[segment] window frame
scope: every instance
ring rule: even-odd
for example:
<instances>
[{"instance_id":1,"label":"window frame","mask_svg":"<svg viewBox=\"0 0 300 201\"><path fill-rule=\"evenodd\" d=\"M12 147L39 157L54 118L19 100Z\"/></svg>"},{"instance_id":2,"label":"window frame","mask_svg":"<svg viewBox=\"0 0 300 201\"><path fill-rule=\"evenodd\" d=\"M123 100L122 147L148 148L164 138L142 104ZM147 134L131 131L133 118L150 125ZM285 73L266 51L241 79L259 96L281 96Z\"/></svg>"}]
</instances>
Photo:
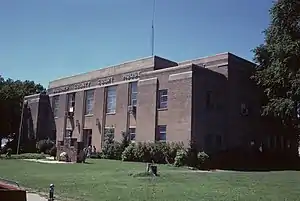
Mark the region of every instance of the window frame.
<instances>
[{"instance_id":1,"label":"window frame","mask_svg":"<svg viewBox=\"0 0 300 201\"><path fill-rule=\"evenodd\" d=\"M135 106L136 108L137 104L137 97L138 93L137 82L131 82L130 85L130 104L131 106ZM135 92L133 89L135 88ZM133 87L134 85L135 87Z\"/></svg>"},{"instance_id":2,"label":"window frame","mask_svg":"<svg viewBox=\"0 0 300 201\"><path fill-rule=\"evenodd\" d=\"M167 109L168 107L168 89L160 89L158 92L158 109ZM165 98L167 99L163 101L162 99ZM165 94L163 93L166 92Z\"/></svg>"},{"instance_id":3,"label":"window frame","mask_svg":"<svg viewBox=\"0 0 300 201\"><path fill-rule=\"evenodd\" d=\"M167 135L167 125L158 125L157 128L157 135L156 137L158 142L166 142L167 138L166 139ZM164 134L164 139L161 138L162 134ZM164 128L164 131L162 132L161 128Z\"/></svg>"},{"instance_id":4,"label":"window frame","mask_svg":"<svg viewBox=\"0 0 300 201\"><path fill-rule=\"evenodd\" d=\"M109 114L115 114L116 112L116 99L117 93L116 95L117 91L116 93L117 89L117 86L115 85L113 86L108 86L106 89L106 113ZM110 92L114 92L114 94L110 94ZM115 90L110 90L113 89Z\"/></svg>"},{"instance_id":5,"label":"window frame","mask_svg":"<svg viewBox=\"0 0 300 201\"><path fill-rule=\"evenodd\" d=\"M94 103L94 96L95 90L93 89L89 89L91 90L86 90L85 93L85 110L84 114L87 115L93 115ZM91 94L92 92L92 96L88 96L90 92Z\"/></svg>"},{"instance_id":6,"label":"window frame","mask_svg":"<svg viewBox=\"0 0 300 201\"><path fill-rule=\"evenodd\" d=\"M136 140L136 127L131 127L128 129L129 137L129 138L131 142L135 142ZM132 139L132 135L134 135L134 139ZM134 132L132 131L134 128Z\"/></svg>"},{"instance_id":7,"label":"window frame","mask_svg":"<svg viewBox=\"0 0 300 201\"><path fill-rule=\"evenodd\" d=\"M72 92L74 93L69 93L67 94L68 100L67 110L69 113L70 108L73 107L73 112L75 112L75 104L76 92Z\"/></svg>"}]
</instances>

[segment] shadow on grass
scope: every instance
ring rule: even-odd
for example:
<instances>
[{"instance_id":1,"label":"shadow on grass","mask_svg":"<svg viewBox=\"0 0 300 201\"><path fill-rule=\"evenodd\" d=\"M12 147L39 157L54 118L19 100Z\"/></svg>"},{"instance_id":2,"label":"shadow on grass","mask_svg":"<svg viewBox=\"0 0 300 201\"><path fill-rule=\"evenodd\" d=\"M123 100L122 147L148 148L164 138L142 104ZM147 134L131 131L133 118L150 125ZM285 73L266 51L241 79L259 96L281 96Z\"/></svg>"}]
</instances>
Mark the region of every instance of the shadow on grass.
<instances>
[{"instance_id":1,"label":"shadow on grass","mask_svg":"<svg viewBox=\"0 0 300 201\"><path fill-rule=\"evenodd\" d=\"M227 153L220 157L216 157L209 161L210 168L215 169L234 171L249 172L258 172L281 171L300 171L300 159L298 156L285 154L272 154L250 153L237 152L235 153Z\"/></svg>"},{"instance_id":2,"label":"shadow on grass","mask_svg":"<svg viewBox=\"0 0 300 201\"><path fill-rule=\"evenodd\" d=\"M300 167L230 167L223 167L225 168L220 168L221 170L232 171L249 172L263 172L280 171L300 171Z\"/></svg>"}]
</instances>

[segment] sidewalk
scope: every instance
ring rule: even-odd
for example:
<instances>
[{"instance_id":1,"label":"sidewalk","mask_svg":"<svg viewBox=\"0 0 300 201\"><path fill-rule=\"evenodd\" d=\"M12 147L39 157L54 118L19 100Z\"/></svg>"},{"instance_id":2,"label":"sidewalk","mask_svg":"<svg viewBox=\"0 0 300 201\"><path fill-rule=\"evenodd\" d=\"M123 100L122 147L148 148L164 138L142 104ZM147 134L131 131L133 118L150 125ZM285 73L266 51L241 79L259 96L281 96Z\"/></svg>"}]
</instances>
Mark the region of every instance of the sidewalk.
<instances>
[{"instance_id":1,"label":"sidewalk","mask_svg":"<svg viewBox=\"0 0 300 201\"><path fill-rule=\"evenodd\" d=\"M45 198L40 196L37 194L27 192L26 195L27 193L27 201L47 201L49 200Z\"/></svg>"}]
</instances>

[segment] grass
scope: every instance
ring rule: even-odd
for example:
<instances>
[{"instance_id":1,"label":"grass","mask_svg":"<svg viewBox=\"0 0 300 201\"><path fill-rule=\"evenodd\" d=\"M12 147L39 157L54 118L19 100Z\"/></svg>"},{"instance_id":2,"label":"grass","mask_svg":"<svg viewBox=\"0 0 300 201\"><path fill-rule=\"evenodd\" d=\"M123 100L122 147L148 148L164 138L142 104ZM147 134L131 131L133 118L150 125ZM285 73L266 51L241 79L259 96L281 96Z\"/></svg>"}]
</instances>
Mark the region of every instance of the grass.
<instances>
[{"instance_id":1,"label":"grass","mask_svg":"<svg viewBox=\"0 0 300 201\"><path fill-rule=\"evenodd\" d=\"M212 201L216 200L221 201L235 201L239 200L244 201L285 201L289 200L292 201L299 200L300 194L300 179L299 172L293 171L269 172L216 172L212 173L200 172L189 172L183 168L176 168L163 165L159 166L159 177L136 176L145 170L145 164L141 163L135 163L107 160L89 160L90 164L46 164L17 160L0 160L0 177L17 181L23 186L41 192L47 193L50 182L55 184L55 194L62 198L68 198L72 200L76 200L99 201L103 200L146 201L155 200L174 201L178 200L183 201L187 200L194 201Z\"/></svg>"}]
</instances>

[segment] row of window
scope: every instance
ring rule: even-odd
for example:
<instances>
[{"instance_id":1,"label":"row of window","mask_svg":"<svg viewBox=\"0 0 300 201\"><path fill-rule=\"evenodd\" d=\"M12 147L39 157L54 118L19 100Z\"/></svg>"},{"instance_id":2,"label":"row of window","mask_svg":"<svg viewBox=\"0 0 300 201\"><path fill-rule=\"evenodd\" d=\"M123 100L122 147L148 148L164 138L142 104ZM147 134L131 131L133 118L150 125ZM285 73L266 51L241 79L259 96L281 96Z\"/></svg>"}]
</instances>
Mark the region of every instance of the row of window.
<instances>
[{"instance_id":1,"label":"row of window","mask_svg":"<svg viewBox=\"0 0 300 201\"><path fill-rule=\"evenodd\" d=\"M117 87L115 86L110 86L106 88L106 113L115 113L116 111L116 95L117 97L116 91ZM85 91L85 109L84 114L86 115L93 114L94 100L94 93L95 91L96 90L93 89ZM159 90L158 97L158 107L159 109L163 109L167 108L168 96L168 90L166 89L162 89L164 90ZM130 105L135 106L137 105L137 82L134 82L130 83ZM75 110L75 99L76 93L69 93L67 96L67 104L68 112L74 112ZM59 95L57 96L53 96L53 100L52 106L54 117L57 117L59 108Z\"/></svg>"},{"instance_id":2,"label":"row of window","mask_svg":"<svg viewBox=\"0 0 300 201\"><path fill-rule=\"evenodd\" d=\"M156 141L164 141L162 142L166 141L166 127L167 129L166 125L159 125L157 128L156 137ZM131 141L135 141L136 139L136 129L135 127L131 127L130 129L129 127L129 137ZM105 135L110 135L114 137L115 131L113 127L109 128L108 127L104 129L106 130L104 131Z\"/></svg>"}]
</instances>

